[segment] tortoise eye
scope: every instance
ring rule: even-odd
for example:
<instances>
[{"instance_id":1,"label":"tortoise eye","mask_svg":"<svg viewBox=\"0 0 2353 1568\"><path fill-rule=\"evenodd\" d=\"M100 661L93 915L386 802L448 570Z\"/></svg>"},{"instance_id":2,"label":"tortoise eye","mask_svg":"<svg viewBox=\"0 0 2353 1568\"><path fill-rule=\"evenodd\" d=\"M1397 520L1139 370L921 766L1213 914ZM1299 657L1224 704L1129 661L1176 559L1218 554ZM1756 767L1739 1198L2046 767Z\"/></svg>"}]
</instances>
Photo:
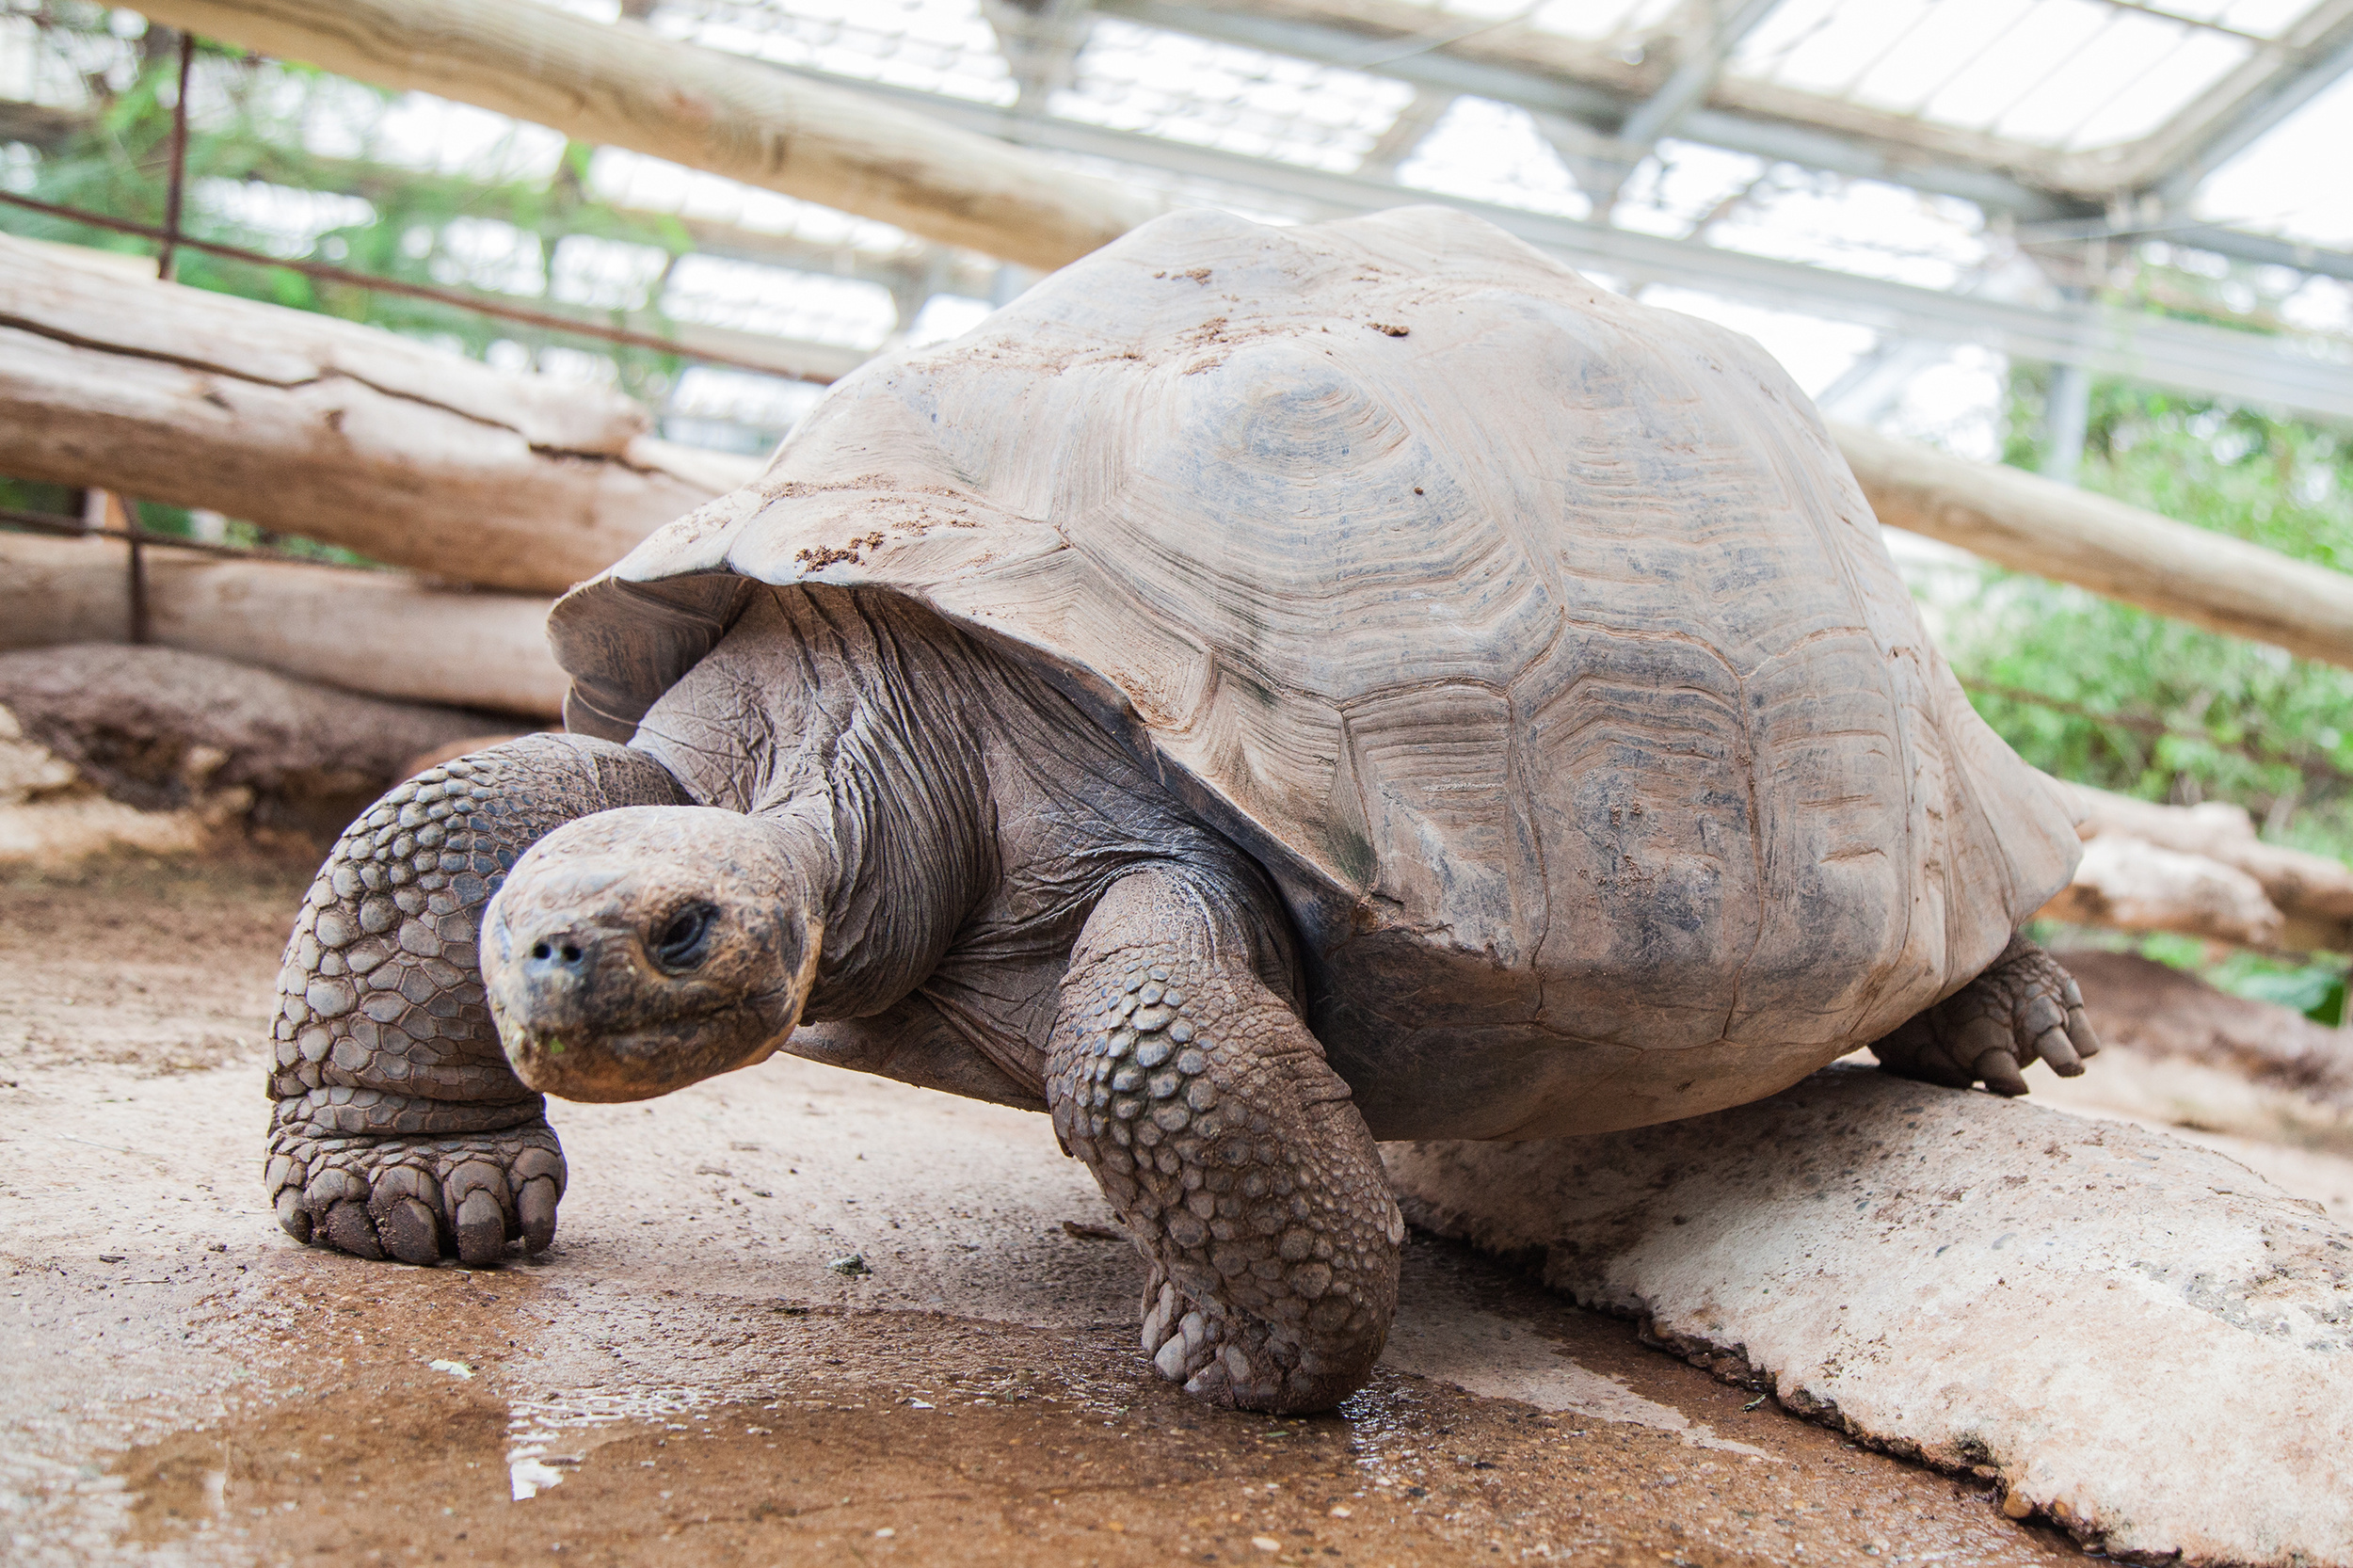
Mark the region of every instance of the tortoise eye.
<instances>
[{"instance_id":1,"label":"tortoise eye","mask_svg":"<svg viewBox=\"0 0 2353 1568\"><path fill-rule=\"evenodd\" d=\"M709 939L717 919L718 910L709 903L696 903L686 905L672 915L654 936L649 951L656 964L667 973L683 973L697 968L708 955Z\"/></svg>"}]
</instances>

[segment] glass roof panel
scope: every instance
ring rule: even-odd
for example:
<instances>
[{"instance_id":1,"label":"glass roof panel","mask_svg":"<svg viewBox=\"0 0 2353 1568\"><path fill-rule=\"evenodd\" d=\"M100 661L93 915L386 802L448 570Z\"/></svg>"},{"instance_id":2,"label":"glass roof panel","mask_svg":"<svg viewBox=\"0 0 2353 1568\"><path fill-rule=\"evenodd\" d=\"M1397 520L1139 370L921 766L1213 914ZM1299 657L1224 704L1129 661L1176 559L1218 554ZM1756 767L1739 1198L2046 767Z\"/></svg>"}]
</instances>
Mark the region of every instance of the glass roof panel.
<instances>
[{"instance_id":1,"label":"glass roof panel","mask_svg":"<svg viewBox=\"0 0 2353 1568\"><path fill-rule=\"evenodd\" d=\"M2136 139L2154 131L2249 57L2253 46L2220 34L2191 30L2169 50L2159 52L2136 72L2114 72L2108 97L2081 120L2062 144L2071 148L2103 146Z\"/></svg>"},{"instance_id":2,"label":"glass roof panel","mask_svg":"<svg viewBox=\"0 0 2353 1568\"><path fill-rule=\"evenodd\" d=\"M1547 213L1584 217L1592 203L1527 109L1466 95L1456 100L1397 171L1397 183L1410 187Z\"/></svg>"},{"instance_id":3,"label":"glass roof panel","mask_svg":"<svg viewBox=\"0 0 2353 1568\"><path fill-rule=\"evenodd\" d=\"M664 312L678 320L696 322L782 338L864 348L877 347L896 325L897 312L888 290L878 283L787 270L702 254L688 254L675 265L661 303Z\"/></svg>"},{"instance_id":4,"label":"glass roof panel","mask_svg":"<svg viewBox=\"0 0 2353 1568\"><path fill-rule=\"evenodd\" d=\"M2353 248L2353 180L2345 175L2346 150L2353 147L2353 74L2326 89L2205 181L2195 200L2195 211L2205 219L2337 248Z\"/></svg>"},{"instance_id":5,"label":"glass roof panel","mask_svg":"<svg viewBox=\"0 0 2353 1568\"><path fill-rule=\"evenodd\" d=\"M733 53L943 95L1000 104L1013 104L1017 90L978 0L792 0L782 5L758 0L666 0L648 20L666 35Z\"/></svg>"},{"instance_id":6,"label":"glass roof panel","mask_svg":"<svg viewBox=\"0 0 2353 1568\"><path fill-rule=\"evenodd\" d=\"M1732 72L1908 114L1931 121L2066 150L2132 139L2154 129L2246 59L2256 46L2247 39L2124 0L1785 0L1735 55ZM2277 0L2239 0L2256 22L2276 24ZM2233 13L2233 0L2207 0L2218 16Z\"/></svg>"},{"instance_id":7,"label":"glass roof panel","mask_svg":"<svg viewBox=\"0 0 2353 1568\"><path fill-rule=\"evenodd\" d=\"M1523 4L1526 24L1534 30L1564 36L1596 40L1641 34L1659 26L1675 10L1675 0L1549 0L1529 9Z\"/></svg>"},{"instance_id":8,"label":"glass roof panel","mask_svg":"<svg viewBox=\"0 0 2353 1568\"><path fill-rule=\"evenodd\" d=\"M1858 76L1858 92L1874 102L1909 112L1933 112L1930 106L1941 97L1953 97L1955 81L1993 63L1999 79L2015 79L2020 62L2000 47L2008 31L2036 8L2036 0L1988 0L1979 6L1931 5Z\"/></svg>"},{"instance_id":9,"label":"glass roof panel","mask_svg":"<svg viewBox=\"0 0 2353 1568\"><path fill-rule=\"evenodd\" d=\"M1984 268L1991 260L1979 213L1973 205L1949 198L1929 197L1897 185L1866 181L1843 182L1785 171L1779 188L1760 189L1718 219L1708 231L1708 240L1724 247L1939 290L1954 289L1967 273Z\"/></svg>"},{"instance_id":10,"label":"glass roof panel","mask_svg":"<svg viewBox=\"0 0 2353 1568\"><path fill-rule=\"evenodd\" d=\"M600 199L619 206L720 222L763 232L788 235L813 243L888 252L916 244L903 229L619 149L603 147L593 155L588 173L588 187Z\"/></svg>"},{"instance_id":11,"label":"glass roof panel","mask_svg":"<svg viewBox=\"0 0 2353 1568\"><path fill-rule=\"evenodd\" d=\"M2185 13L2198 15L2264 37L2275 37L2311 8L2311 0L2174 0L2169 8Z\"/></svg>"},{"instance_id":12,"label":"glass roof panel","mask_svg":"<svg viewBox=\"0 0 2353 1568\"><path fill-rule=\"evenodd\" d=\"M1077 61L1071 87L1051 98L1050 112L1067 119L1335 171L1353 170L1415 92L1402 82L1105 18L1098 21Z\"/></svg>"},{"instance_id":13,"label":"glass roof panel","mask_svg":"<svg viewBox=\"0 0 2353 1568\"><path fill-rule=\"evenodd\" d=\"M1932 0L1785 0L1743 41L1729 64L1731 72L1834 96L1845 96L1858 76L1894 47L1934 8Z\"/></svg>"}]
</instances>

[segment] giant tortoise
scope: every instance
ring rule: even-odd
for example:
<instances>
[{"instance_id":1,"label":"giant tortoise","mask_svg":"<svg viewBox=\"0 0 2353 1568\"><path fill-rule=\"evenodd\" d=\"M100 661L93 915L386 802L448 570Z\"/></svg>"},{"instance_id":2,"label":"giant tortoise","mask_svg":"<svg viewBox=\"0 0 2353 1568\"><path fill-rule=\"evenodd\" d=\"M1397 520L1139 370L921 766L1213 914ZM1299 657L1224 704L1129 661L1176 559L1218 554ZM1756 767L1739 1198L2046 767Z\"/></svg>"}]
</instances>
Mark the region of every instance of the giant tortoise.
<instances>
[{"instance_id":1,"label":"giant tortoise","mask_svg":"<svg viewBox=\"0 0 2353 1568\"><path fill-rule=\"evenodd\" d=\"M268 1184L289 1233L367 1257L484 1259L550 1240L566 1171L540 1096L633 1100L762 1061L776 1049L1050 1114L1150 1261L1143 1344L1158 1372L1209 1401L1272 1411L1324 1407L1365 1379L1386 1336L1403 1233L1375 1139L1524 1139L1650 1125L1755 1100L1869 1043L1896 1071L2015 1095L2032 1059L2072 1074L2096 1047L2071 980L2016 928L2070 877L2077 840L2061 796L1979 722L1924 632L1868 507L1808 400L1754 344L1712 325L1626 301L1474 217L1418 208L1290 230L1199 211L1161 218L1053 276L952 344L888 354L834 388L750 486L673 523L555 606L550 635L572 680L566 732L492 746L402 783L343 836L300 912L280 984Z\"/></svg>"}]
</instances>

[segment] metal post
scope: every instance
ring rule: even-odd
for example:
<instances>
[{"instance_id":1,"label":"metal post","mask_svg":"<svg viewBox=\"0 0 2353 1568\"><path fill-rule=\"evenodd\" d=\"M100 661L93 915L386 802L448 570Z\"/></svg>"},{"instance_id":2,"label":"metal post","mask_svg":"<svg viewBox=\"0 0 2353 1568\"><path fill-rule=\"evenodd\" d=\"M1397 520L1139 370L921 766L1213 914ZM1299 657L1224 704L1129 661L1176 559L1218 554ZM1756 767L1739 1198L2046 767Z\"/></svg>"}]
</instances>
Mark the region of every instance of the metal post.
<instances>
[{"instance_id":1,"label":"metal post","mask_svg":"<svg viewBox=\"0 0 2353 1568\"><path fill-rule=\"evenodd\" d=\"M2045 447L2041 472L2047 477L2072 484L2076 478L2087 435L2090 384L2089 373L2080 364L2056 363L2053 368L2044 418Z\"/></svg>"},{"instance_id":2,"label":"metal post","mask_svg":"<svg viewBox=\"0 0 2353 1568\"><path fill-rule=\"evenodd\" d=\"M176 98L173 112L169 169L164 227L165 233L157 263L157 276L164 280L172 280L176 267L176 253L181 233L187 149L188 96L196 41L192 34L183 33L180 42Z\"/></svg>"},{"instance_id":3,"label":"metal post","mask_svg":"<svg viewBox=\"0 0 2353 1568\"><path fill-rule=\"evenodd\" d=\"M188 96L197 40L184 30L181 35L163 236L157 258L157 277L164 281L173 280L183 218L188 136ZM151 637L150 592L146 576L143 542L144 529L134 502L111 492L104 492L110 518L126 534L130 643L144 646Z\"/></svg>"}]
</instances>

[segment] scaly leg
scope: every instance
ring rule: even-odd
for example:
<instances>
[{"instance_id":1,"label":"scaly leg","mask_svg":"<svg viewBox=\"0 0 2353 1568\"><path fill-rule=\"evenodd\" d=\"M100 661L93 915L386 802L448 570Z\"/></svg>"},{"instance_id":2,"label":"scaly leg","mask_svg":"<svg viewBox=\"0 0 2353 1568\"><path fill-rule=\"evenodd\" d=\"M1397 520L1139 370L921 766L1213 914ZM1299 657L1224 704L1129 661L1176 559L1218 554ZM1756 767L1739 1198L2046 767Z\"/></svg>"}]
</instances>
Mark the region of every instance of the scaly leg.
<instances>
[{"instance_id":1,"label":"scaly leg","mask_svg":"<svg viewBox=\"0 0 2353 1568\"><path fill-rule=\"evenodd\" d=\"M1144 1304L1143 1345L1161 1375L1212 1404L1276 1412L1325 1409L1361 1384L1381 1352L1395 1306L1403 1224L1366 1124L1313 1034L1262 977L1288 965L1266 961L1281 919L1252 905L1272 893L1193 870L1138 872L1116 883L1089 918L1066 975L1046 1077L1048 1102L1064 1146L1084 1160L1154 1266Z\"/></svg>"},{"instance_id":2,"label":"scaly leg","mask_svg":"<svg viewBox=\"0 0 2353 1568\"><path fill-rule=\"evenodd\" d=\"M1888 1072L1964 1089L1980 1080L1993 1093L2014 1096L2029 1093L2020 1066L2040 1058L2064 1078L2083 1073L2083 1059L2096 1054L2101 1046L2085 1012L2078 985L2044 949L2016 934L1996 961L1958 992L1918 1015L1871 1048Z\"/></svg>"},{"instance_id":3,"label":"scaly leg","mask_svg":"<svg viewBox=\"0 0 2353 1568\"><path fill-rule=\"evenodd\" d=\"M518 856L536 840L569 820L618 806L684 803L677 781L653 760L619 745L577 736L534 735L454 760L398 785L344 833L307 895L281 968L269 1093L275 1101L265 1180L280 1224L293 1237L364 1257L428 1264L450 1253L472 1264L491 1262L518 1236L536 1253L551 1241L567 1170L543 1104L511 1071L488 1015L477 968L477 917Z\"/></svg>"}]
</instances>

